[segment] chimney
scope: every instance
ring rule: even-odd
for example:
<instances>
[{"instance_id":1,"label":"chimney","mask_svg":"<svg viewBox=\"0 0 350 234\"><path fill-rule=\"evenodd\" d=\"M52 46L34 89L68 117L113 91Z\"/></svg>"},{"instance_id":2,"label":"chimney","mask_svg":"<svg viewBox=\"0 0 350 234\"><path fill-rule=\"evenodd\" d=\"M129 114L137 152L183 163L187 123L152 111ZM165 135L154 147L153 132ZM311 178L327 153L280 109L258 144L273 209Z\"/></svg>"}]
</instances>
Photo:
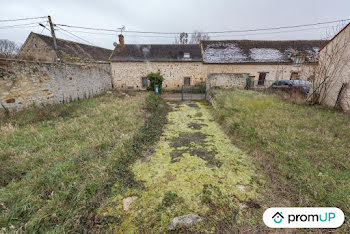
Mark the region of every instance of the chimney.
<instances>
[{"instance_id":1,"label":"chimney","mask_svg":"<svg viewBox=\"0 0 350 234\"><path fill-rule=\"evenodd\" d=\"M121 34L118 35L120 45L124 45L124 36Z\"/></svg>"}]
</instances>

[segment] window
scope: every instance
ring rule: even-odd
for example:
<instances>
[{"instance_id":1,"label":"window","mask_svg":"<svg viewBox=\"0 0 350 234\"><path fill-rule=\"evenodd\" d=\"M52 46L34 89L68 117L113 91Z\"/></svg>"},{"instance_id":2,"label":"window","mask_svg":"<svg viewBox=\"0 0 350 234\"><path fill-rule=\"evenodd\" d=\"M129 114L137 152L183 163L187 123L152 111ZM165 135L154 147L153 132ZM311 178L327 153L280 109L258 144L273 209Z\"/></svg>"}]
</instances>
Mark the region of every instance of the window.
<instances>
[{"instance_id":1,"label":"window","mask_svg":"<svg viewBox=\"0 0 350 234\"><path fill-rule=\"evenodd\" d=\"M148 81L147 77L142 77L142 87L145 88L148 86Z\"/></svg>"},{"instance_id":2,"label":"window","mask_svg":"<svg viewBox=\"0 0 350 234\"><path fill-rule=\"evenodd\" d=\"M190 53L184 53L184 59L190 59Z\"/></svg>"},{"instance_id":3,"label":"window","mask_svg":"<svg viewBox=\"0 0 350 234\"><path fill-rule=\"evenodd\" d=\"M185 77L184 80L184 85L186 86L190 86L190 77Z\"/></svg>"},{"instance_id":4,"label":"window","mask_svg":"<svg viewBox=\"0 0 350 234\"><path fill-rule=\"evenodd\" d=\"M314 52L318 53L320 49L319 47L313 47Z\"/></svg>"},{"instance_id":5,"label":"window","mask_svg":"<svg viewBox=\"0 0 350 234\"><path fill-rule=\"evenodd\" d=\"M301 64L302 57L301 56L297 56L295 62L295 63L297 66Z\"/></svg>"}]
</instances>

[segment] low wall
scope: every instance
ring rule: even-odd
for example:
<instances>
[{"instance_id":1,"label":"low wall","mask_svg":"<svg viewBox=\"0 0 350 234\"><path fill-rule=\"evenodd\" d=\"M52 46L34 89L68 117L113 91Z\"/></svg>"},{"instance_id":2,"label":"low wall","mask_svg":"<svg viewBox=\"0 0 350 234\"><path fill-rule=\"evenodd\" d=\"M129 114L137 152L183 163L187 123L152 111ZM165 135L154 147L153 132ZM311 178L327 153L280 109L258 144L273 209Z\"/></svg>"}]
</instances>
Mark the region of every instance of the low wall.
<instances>
[{"instance_id":1,"label":"low wall","mask_svg":"<svg viewBox=\"0 0 350 234\"><path fill-rule=\"evenodd\" d=\"M247 78L249 78L249 73L213 73L208 75L206 85L206 89L207 91L212 88L222 88L226 89L233 88L244 88L246 85Z\"/></svg>"},{"instance_id":2,"label":"low wall","mask_svg":"<svg viewBox=\"0 0 350 234\"><path fill-rule=\"evenodd\" d=\"M57 104L90 97L100 94L108 90L112 89L111 75L109 63L91 63L81 64L51 63L36 62L21 60L16 60L0 59L0 109L18 110L35 105Z\"/></svg>"}]
</instances>

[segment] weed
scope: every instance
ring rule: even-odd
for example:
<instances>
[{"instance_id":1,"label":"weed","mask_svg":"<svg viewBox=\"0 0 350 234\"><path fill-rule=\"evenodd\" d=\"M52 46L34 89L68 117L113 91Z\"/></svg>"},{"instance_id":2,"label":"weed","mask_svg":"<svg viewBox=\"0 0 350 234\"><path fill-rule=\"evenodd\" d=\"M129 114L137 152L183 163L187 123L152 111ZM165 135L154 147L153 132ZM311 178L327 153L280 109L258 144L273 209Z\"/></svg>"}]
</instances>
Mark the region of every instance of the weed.
<instances>
[{"instance_id":1,"label":"weed","mask_svg":"<svg viewBox=\"0 0 350 234\"><path fill-rule=\"evenodd\" d=\"M106 217L100 220L96 214L96 210L108 195L112 187L116 182L121 181L121 185L128 187L134 187L133 174L129 172L128 167L142 150L146 148L156 140L166 115L159 111L167 108L162 100L143 93L121 97L117 93L113 93L90 99L57 106L50 106L21 112L1 120L0 149L1 182L0 193L0 228L29 232L82 232L93 229L97 223L118 222L118 217Z\"/></svg>"},{"instance_id":2,"label":"weed","mask_svg":"<svg viewBox=\"0 0 350 234\"><path fill-rule=\"evenodd\" d=\"M235 144L253 156L257 165L262 168L270 179L270 186L274 189L268 189L268 198L264 202L273 206L286 205L282 203L287 201L287 205L308 206L325 206L338 207L343 210L348 218L350 214L350 159L349 155L350 143L350 120L348 116L329 108L317 106L287 102L276 95L240 90L228 91L222 90L216 92L214 103L214 109L212 113L230 135ZM277 197L272 199L277 193Z\"/></svg>"}]
</instances>

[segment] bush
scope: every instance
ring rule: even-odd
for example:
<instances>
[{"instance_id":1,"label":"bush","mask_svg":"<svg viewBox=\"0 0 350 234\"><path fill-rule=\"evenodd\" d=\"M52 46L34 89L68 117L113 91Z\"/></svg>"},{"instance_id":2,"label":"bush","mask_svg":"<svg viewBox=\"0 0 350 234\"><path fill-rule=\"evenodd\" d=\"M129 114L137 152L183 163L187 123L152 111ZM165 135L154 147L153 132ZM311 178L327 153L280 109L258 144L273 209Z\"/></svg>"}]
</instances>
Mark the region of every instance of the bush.
<instances>
[{"instance_id":1,"label":"bush","mask_svg":"<svg viewBox=\"0 0 350 234\"><path fill-rule=\"evenodd\" d=\"M164 79L165 78L161 75L159 69L158 72L154 73L149 73L147 76L147 78L150 82L150 84L148 88L146 89L154 91L154 86L157 85L158 85L159 93L161 93L162 87L162 83Z\"/></svg>"}]
</instances>

